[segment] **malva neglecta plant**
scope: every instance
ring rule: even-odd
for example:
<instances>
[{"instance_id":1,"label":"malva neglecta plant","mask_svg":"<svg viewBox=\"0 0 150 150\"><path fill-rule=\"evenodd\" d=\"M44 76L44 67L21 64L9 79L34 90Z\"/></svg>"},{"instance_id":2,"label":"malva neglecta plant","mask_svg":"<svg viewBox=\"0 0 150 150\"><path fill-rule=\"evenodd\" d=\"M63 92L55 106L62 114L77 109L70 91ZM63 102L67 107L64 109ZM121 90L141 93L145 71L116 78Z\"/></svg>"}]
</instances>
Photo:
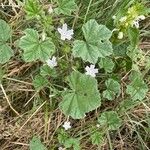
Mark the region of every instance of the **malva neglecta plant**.
<instances>
[{"instance_id":1,"label":"malva neglecta plant","mask_svg":"<svg viewBox=\"0 0 150 150\"><path fill-rule=\"evenodd\" d=\"M46 123L45 130L50 130L51 127L47 125L56 117L53 111L56 110L62 115L55 120L64 119L58 124L54 124L53 130L47 138L48 143L41 142L39 135L32 133L29 145L29 150L71 150L90 149L81 144L86 141L91 143L92 150L101 149L117 149L114 144L113 136L121 137L120 131L126 125L130 125L132 129L139 139L141 147L139 149L148 149L148 143L149 137L145 136L145 140L135 129L140 127L142 131L149 135L150 124L148 120L150 119L149 114L150 110L148 90L149 92L149 78L150 60L149 51L141 49L140 44L143 36L147 37L150 32L144 30L142 26L147 19L150 12L148 1L133 0L115 1L111 6L112 10L106 11L110 8L103 8L105 0L86 0L83 2L80 0L26 0L22 1L20 0L12 1L12 8L19 10L23 19L17 23L18 27L14 30L14 25L8 21L9 16L5 15L9 8L7 8L11 1L8 4L5 0L1 5L4 10L1 16L0 23L0 61L1 65L0 74L2 92L8 103L14 115L21 115L11 104L5 90L5 85L8 79L12 79L7 74L12 60L14 60L33 67L27 71L30 77L30 81L18 81L22 83L32 82L33 88L35 92L30 99L26 100L25 106L32 103L32 111L33 115L21 126L20 131L41 108L44 113ZM145 109L145 116L147 116L144 122L132 121L132 116L130 116L130 111L138 106ZM22 75L20 77L15 76L13 81L24 80ZM84 122L83 128L78 127L78 121ZM122 144L121 149L127 149L126 144ZM113 2L108 0L105 4Z\"/></svg>"}]
</instances>

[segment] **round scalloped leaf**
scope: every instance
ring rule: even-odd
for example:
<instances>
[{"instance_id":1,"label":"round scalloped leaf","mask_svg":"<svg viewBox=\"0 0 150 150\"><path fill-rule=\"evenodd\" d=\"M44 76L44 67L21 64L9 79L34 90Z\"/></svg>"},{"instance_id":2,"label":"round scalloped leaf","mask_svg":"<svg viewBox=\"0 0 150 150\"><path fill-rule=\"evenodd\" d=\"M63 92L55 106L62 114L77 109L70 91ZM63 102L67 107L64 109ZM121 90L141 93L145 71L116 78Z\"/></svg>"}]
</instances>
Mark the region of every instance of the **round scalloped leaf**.
<instances>
[{"instance_id":1,"label":"round scalloped leaf","mask_svg":"<svg viewBox=\"0 0 150 150\"><path fill-rule=\"evenodd\" d=\"M145 98L148 91L148 87L146 83L145 83L143 79L138 77L138 75L137 73L137 77L135 77L129 85L127 85L126 93L130 95L132 100L143 100Z\"/></svg>"},{"instance_id":2,"label":"round scalloped leaf","mask_svg":"<svg viewBox=\"0 0 150 150\"><path fill-rule=\"evenodd\" d=\"M42 143L39 138L34 136L30 142L29 146L30 150L47 150L47 149Z\"/></svg>"},{"instance_id":3,"label":"round scalloped leaf","mask_svg":"<svg viewBox=\"0 0 150 150\"><path fill-rule=\"evenodd\" d=\"M111 58L105 57L107 58L101 58L100 63L99 61L99 65L102 69L103 67L106 72L111 73L112 72L115 65Z\"/></svg>"},{"instance_id":4,"label":"round scalloped leaf","mask_svg":"<svg viewBox=\"0 0 150 150\"><path fill-rule=\"evenodd\" d=\"M101 105L101 100L99 90L98 92L97 82L95 78L82 74L78 72L74 71L69 77L68 79L71 90L66 91L63 97L63 101L59 104L60 108L66 116L70 116L75 119L80 119L85 117L85 113L87 113L97 108Z\"/></svg>"},{"instance_id":5,"label":"round scalloped leaf","mask_svg":"<svg viewBox=\"0 0 150 150\"><path fill-rule=\"evenodd\" d=\"M85 24L83 25L82 30L85 38L88 43L94 43L98 42L102 40L109 40L112 34L112 33L105 25L101 25L100 23L100 25L95 21L97 20L92 19L90 20Z\"/></svg>"},{"instance_id":6,"label":"round scalloped leaf","mask_svg":"<svg viewBox=\"0 0 150 150\"><path fill-rule=\"evenodd\" d=\"M77 6L74 0L57 0L58 6L59 7L55 9L55 12L58 14L71 15L72 11L75 11L77 8Z\"/></svg>"},{"instance_id":7,"label":"round scalloped leaf","mask_svg":"<svg viewBox=\"0 0 150 150\"><path fill-rule=\"evenodd\" d=\"M106 127L110 130L117 130L121 125L121 120L118 115L115 111L106 111L105 113L104 111L98 119L99 124L102 126Z\"/></svg>"},{"instance_id":8,"label":"round scalloped leaf","mask_svg":"<svg viewBox=\"0 0 150 150\"><path fill-rule=\"evenodd\" d=\"M111 79L108 79L105 83L107 87L107 88L103 93L103 97L109 99L107 100L111 100L115 99L116 95L119 96L121 91L120 89L120 85L116 80L109 78Z\"/></svg>"},{"instance_id":9,"label":"round scalloped leaf","mask_svg":"<svg viewBox=\"0 0 150 150\"><path fill-rule=\"evenodd\" d=\"M105 58L107 56L111 55L113 52L112 45L110 41L109 40L112 34L112 33L107 27L103 25L99 25L96 21L92 19L93 20L88 21L85 25L83 25L82 29L84 36L86 40L86 42L77 40L74 43L73 49L72 49L74 57L80 57L85 61L87 61L94 64L96 63L99 57Z\"/></svg>"},{"instance_id":10,"label":"round scalloped leaf","mask_svg":"<svg viewBox=\"0 0 150 150\"><path fill-rule=\"evenodd\" d=\"M84 61L88 61L94 64L97 62L99 56L98 55L99 51L97 46L90 44L87 43L83 41L76 40L75 42L74 40L73 54L75 57L79 57L80 56Z\"/></svg>"},{"instance_id":11,"label":"round scalloped leaf","mask_svg":"<svg viewBox=\"0 0 150 150\"><path fill-rule=\"evenodd\" d=\"M0 42L5 42L10 38L11 34L11 28L10 27L4 20L0 19Z\"/></svg>"},{"instance_id":12,"label":"round scalloped leaf","mask_svg":"<svg viewBox=\"0 0 150 150\"><path fill-rule=\"evenodd\" d=\"M35 61L39 59L39 60L44 61L48 60L53 54L55 51L55 46L51 40L50 38L47 38L43 41L39 39L39 35L37 31L33 29L26 29L24 32L25 34L20 40L19 44L20 48L24 50L23 56L26 62L30 62Z\"/></svg>"},{"instance_id":13,"label":"round scalloped leaf","mask_svg":"<svg viewBox=\"0 0 150 150\"><path fill-rule=\"evenodd\" d=\"M11 48L6 44L4 44L0 42L0 63L2 64L8 62L11 57L12 55L13 57L13 52Z\"/></svg>"}]
</instances>

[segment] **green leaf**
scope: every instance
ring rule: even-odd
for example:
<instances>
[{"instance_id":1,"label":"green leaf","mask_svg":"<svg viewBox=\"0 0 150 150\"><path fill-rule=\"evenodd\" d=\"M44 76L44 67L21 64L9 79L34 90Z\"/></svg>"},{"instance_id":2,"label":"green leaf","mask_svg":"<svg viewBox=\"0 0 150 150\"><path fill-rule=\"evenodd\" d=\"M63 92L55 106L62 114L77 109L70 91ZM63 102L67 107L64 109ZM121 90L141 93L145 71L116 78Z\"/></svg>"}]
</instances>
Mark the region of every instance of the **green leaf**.
<instances>
[{"instance_id":1,"label":"green leaf","mask_svg":"<svg viewBox=\"0 0 150 150\"><path fill-rule=\"evenodd\" d=\"M11 46L6 45L8 44L2 43L0 41L0 63L2 64L8 62L9 60L13 55L13 50L9 47Z\"/></svg>"},{"instance_id":2,"label":"green leaf","mask_svg":"<svg viewBox=\"0 0 150 150\"><path fill-rule=\"evenodd\" d=\"M10 27L4 20L0 19L0 42L6 42L11 36L11 31Z\"/></svg>"},{"instance_id":3,"label":"green leaf","mask_svg":"<svg viewBox=\"0 0 150 150\"><path fill-rule=\"evenodd\" d=\"M139 30L135 28L130 27L129 29L128 27L128 34L130 42L132 47L136 47L138 45L139 39Z\"/></svg>"},{"instance_id":4,"label":"green leaf","mask_svg":"<svg viewBox=\"0 0 150 150\"><path fill-rule=\"evenodd\" d=\"M55 12L58 14L71 15L71 13L77 9L77 6L74 0L57 0L58 6L59 7L55 9Z\"/></svg>"},{"instance_id":5,"label":"green leaf","mask_svg":"<svg viewBox=\"0 0 150 150\"><path fill-rule=\"evenodd\" d=\"M127 50L128 50L127 53L127 54L131 59L133 63L137 62L142 59L143 59L144 55L143 56L143 51L142 50L137 47L139 46L134 47L130 45Z\"/></svg>"},{"instance_id":6,"label":"green leaf","mask_svg":"<svg viewBox=\"0 0 150 150\"><path fill-rule=\"evenodd\" d=\"M128 49L129 43L125 42L126 43L120 43L113 46L114 51L114 55L117 57L126 57L127 47Z\"/></svg>"},{"instance_id":7,"label":"green leaf","mask_svg":"<svg viewBox=\"0 0 150 150\"><path fill-rule=\"evenodd\" d=\"M94 145L98 145L103 143L104 142L103 135L98 131L96 131L89 136L91 136L92 144Z\"/></svg>"},{"instance_id":8,"label":"green leaf","mask_svg":"<svg viewBox=\"0 0 150 150\"><path fill-rule=\"evenodd\" d=\"M20 40L19 44L20 48L24 50L23 56L26 62L30 62L38 60L38 59L42 61L45 61L49 59L55 51L55 46L51 40L52 39L48 38L43 41L39 39L39 35L37 31L33 29L26 29L24 32L25 34Z\"/></svg>"},{"instance_id":9,"label":"green leaf","mask_svg":"<svg viewBox=\"0 0 150 150\"><path fill-rule=\"evenodd\" d=\"M74 40L73 55L76 57L81 57L83 60L88 61L94 64L97 62L99 56L98 55L99 51L98 53L98 47L94 45L86 43L87 42L77 40L75 42Z\"/></svg>"},{"instance_id":10,"label":"green leaf","mask_svg":"<svg viewBox=\"0 0 150 150\"><path fill-rule=\"evenodd\" d=\"M131 97L131 99L136 100L143 100L145 98L146 94L148 91L148 87L142 78L141 78L137 75L138 76L134 78L131 82L127 87L126 93L130 95Z\"/></svg>"},{"instance_id":11,"label":"green leaf","mask_svg":"<svg viewBox=\"0 0 150 150\"><path fill-rule=\"evenodd\" d=\"M87 41L83 41L79 40L74 41L74 45L72 50L75 57L81 57L84 61L88 61L91 63L95 64L97 61L99 57L105 58L107 56L111 55L113 52L112 45L110 41L109 40L112 34L112 33L107 27L103 25L99 25L96 21L92 19L93 20L88 21L85 25L83 25L82 29L84 36L86 40Z\"/></svg>"},{"instance_id":12,"label":"green leaf","mask_svg":"<svg viewBox=\"0 0 150 150\"><path fill-rule=\"evenodd\" d=\"M98 121L100 125L108 128L108 130L117 130L121 125L121 120L118 115L115 111L106 111L105 113L104 111L98 119Z\"/></svg>"},{"instance_id":13,"label":"green leaf","mask_svg":"<svg viewBox=\"0 0 150 150\"><path fill-rule=\"evenodd\" d=\"M47 148L43 145L38 137L33 137L31 141L30 142L30 147L29 145L30 149L31 150L47 150Z\"/></svg>"},{"instance_id":14,"label":"green leaf","mask_svg":"<svg viewBox=\"0 0 150 150\"><path fill-rule=\"evenodd\" d=\"M88 43L96 43L103 40L109 40L112 34L112 32L104 25L100 25L95 21L97 20L92 19L90 20L85 24L83 25L82 30L85 38Z\"/></svg>"},{"instance_id":15,"label":"green leaf","mask_svg":"<svg viewBox=\"0 0 150 150\"><path fill-rule=\"evenodd\" d=\"M7 40L11 37L11 30L9 26L5 21L0 19L0 64L2 64L8 62L8 61L13 55L13 51L7 43L6 44Z\"/></svg>"},{"instance_id":16,"label":"green leaf","mask_svg":"<svg viewBox=\"0 0 150 150\"><path fill-rule=\"evenodd\" d=\"M59 104L60 108L66 116L70 116L75 119L85 118L85 113L87 113L97 108L101 105L101 100L97 85L97 82L95 78L82 74L78 72L74 71L69 77L68 79L71 90L67 90L69 91L63 96L63 101Z\"/></svg>"},{"instance_id":17,"label":"green leaf","mask_svg":"<svg viewBox=\"0 0 150 150\"><path fill-rule=\"evenodd\" d=\"M109 73L111 73L112 72L115 65L112 60L113 59L111 59L107 57L105 58L101 58L99 65L102 69L103 67L105 71Z\"/></svg>"},{"instance_id":18,"label":"green leaf","mask_svg":"<svg viewBox=\"0 0 150 150\"><path fill-rule=\"evenodd\" d=\"M68 135L67 132L63 131L65 130L63 129L62 128L58 134L58 140L60 144L64 145L65 141L69 140L68 139Z\"/></svg>"},{"instance_id":19,"label":"green leaf","mask_svg":"<svg viewBox=\"0 0 150 150\"><path fill-rule=\"evenodd\" d=\"M73 146L73 150L80 150L81 148L80 147L80 143L79 139L75 138L68 138L65 142L64 144L65 148L72 148Z\"/></svg>"},{"instance_id":20,"label":"green leaf","mask_svg":"<svg viewBox=\"0 0 150 150\"><path fill-rule=\"evenodd\" d=\"M115 96L120 94L121 89L120 91L120 85L116 80L112 79L108 79L105 83L107 88L108 89L103 92L103 97L109 99L107 100L111 100L115 99Z\"/></svg>"},{"instance_id":21,"label":"green leaf","mask_svg":"<svg viewBox=\"0 0 150 150\"><path fill-rule=\"evenodd\" d=\"M37 18L42 12L42 7L40 5L38 0L27 0L25 1L25 5L24 9L27 14L27 18L29 19L33 18Z\"/></svg>"},{"instance_id":22,"label":"green leaf","mask_svg":"<svg viewBox=\"0 0 150 150\"><path fill-rule=\"evenodd\" d=\"M47 87L48 81L45 77L38 75L34 77L36 78L33 80L33 84L36 90L38 91L45 87L46 85Z\"/></svg>"},{"instance_id":23,"label":"green leaf","mask_svg":"<svg viewBox=\"0 0 150 150\"><path fill-rule=\"evenodd\" d=\"M57 73L55 69L53 67L53 69L48 66L49 65L45 65L41 67L40 70L40 75L41 75L45 77L46 76L57 77Z\"/></svg>"}]
</instances>

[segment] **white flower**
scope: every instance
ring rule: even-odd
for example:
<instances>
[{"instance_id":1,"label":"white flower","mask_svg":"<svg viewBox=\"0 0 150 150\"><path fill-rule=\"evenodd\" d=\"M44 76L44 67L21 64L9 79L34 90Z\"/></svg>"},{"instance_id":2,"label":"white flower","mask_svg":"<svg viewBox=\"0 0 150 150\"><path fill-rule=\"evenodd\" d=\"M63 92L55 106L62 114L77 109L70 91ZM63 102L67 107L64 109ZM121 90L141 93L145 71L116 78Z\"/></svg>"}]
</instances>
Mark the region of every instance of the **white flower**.
<instances>
[{"instance_id":1,"label":"white flower","mask_svg":"<svg viewBox=\"0 0 150 150\"><path fill-rule=\"evenodd\" d=\"M67 24L65 24L67 23L63 24L62 28L58 28L58 31L61 35L61 40L65 40L66 39L71 40L72 37L74 33L73 34L73 29L69 30L67 28Z\"/></svg>"},{"instance_id":2,"label":"white flower","mask_svg":"<svg viewBox=\"0 0 150 150\"><path fill-rule=\"evenodd\" d=\"M51 14L53 13L53 9L51 5L50 5L48 9L48 13Z\"/></svg>"},{"instance_id":3,"label":"white flower","mask_svg":"<svg viewBox=\"0 0 150 150\"><path fill-rule=\"evenodd\" d=\"M63 126L65 130L67 130L71 128L70 122L66 121L67 122L64 122Z\"/></svg>"},{"instance_id":4,"label":"white flower","mask_svg":"<svg viewBox=\"0 0 150 150\"><path fill-rule=\"evenodd\" d=\"M55 68L53 67L57 66L57 63L55 55L54 57L53 55L52 59L49 59L46 61L47 65L51 67L51 68Z\"/></svg>"},{"instance_id":5,"label":"white flower","mask_svg":"<svg viewBox=\"0 0 150 150\"><path fill-rule=\"evenodd\" d=\"M124 37L123 32L119 32L118 37L118 39L123 39L123 35Z\"/></svg>"},{"instance_id":6,"label":"white flower","mask_svg":"<svg viewBox=\"0 0 150 150\"><path fill-rule=\"evenodd\" d=\"M127 16L123 16L125 17L121 17L119 21L121 22L125 22L127 20Z\"/></svg>"},{"instance_id":7,"label":"white flower","mask_svg":"<svg viewBox=\"0 0 150 150\"><path fill-rule=\"evenodd\" d=\"M99 128L100 126L100 124L97 124L96 127Z\"/></svg>"},{"instance_id":8,"label":"white flower","mask_svg":"<svg viewBox=\"0 0 150 150\"><path fill-rule=\"evenodd\" d=\"M58 150L65 150L65 148L59 147Z\"/></svg>"},{"instance_id":9,"label":"white flower","mask_svg":"<svg viewBox=\"0 0 150 150\"><path fill-rule=\"evenodd\" d=\"M98 69L95 69L95 65L90 65L90 67L88 66L86 66L85 71L86 69L86 73L84 74L89 75L93 77L96 77L96 73L98 73Z\"/></svg>"},{"instance_id":10,"label":"white flower","mask_svg":"<svg viewBox=\"0 0 150 150\"><path fill-rule=\"evenodd\" d=\"M132 27L136 26L134 27L139 28L140 24L139 26L139 21L144 20L145 20L146 17L143 15L138 16L134 21L133 19L132 26Z\"/></svg>"},{"instance_id":11,"label":"white flower","mask_svg":"<svg viewBox=\"0 0 150 150\"><path fill-rule=\"evenodd\" d=\"M42 37L42 41L44 41L46 38L46 33L44 32L42 32L41 39Z\"/></svg>"},{"instance_id":12,"label":"white flower","mask_svg":"<svg viewBox=\"0 0 150 150\"><path fill-rule=\"evenodd\" d=\"M146 17L143 15L141 15L137 17L137 20L145 20Z\"/></svg>"},{"instance_id":13,"label":"white flower","mask_svg":"<svg viewBox=\"0 0 150 150\"><path fill-rule=\"evenodd\" d=\"M132 27L136 26L134 27L139 28L139 20L134 20L132 24Z\"/></svg>"},{"instance_id":14,"label":"white flower","mask_svg":"<svg viewBox=\"0 0 150 150\"><path fill-rule=\"evenodd\" d=\"M113 14L112 19L115 20L116 18L115 14L114 16Z\"/></svg>"}]
</instances>

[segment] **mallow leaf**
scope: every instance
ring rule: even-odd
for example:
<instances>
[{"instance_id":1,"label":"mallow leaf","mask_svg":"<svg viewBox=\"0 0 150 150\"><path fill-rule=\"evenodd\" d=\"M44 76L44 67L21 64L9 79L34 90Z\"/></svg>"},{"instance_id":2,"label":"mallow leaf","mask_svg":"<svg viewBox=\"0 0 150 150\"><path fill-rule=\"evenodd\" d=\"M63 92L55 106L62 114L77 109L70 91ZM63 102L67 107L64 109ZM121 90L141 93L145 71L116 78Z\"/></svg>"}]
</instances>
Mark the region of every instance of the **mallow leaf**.
<instances>
[{"instance_id":1,"label":"mallow leaf","mask_svg":"<svg viewBox=\"0 0 150 150\"><path fill-rule=\"evenodd\" d=\"M8 61L11 57L12 55L13 57L13 52L10 46L7 45L9 44L1 43L0 41L0 63L3 63L1 64L8 62Z\"/></svg>"},{"instance_id":2,"label":"mallow leaf","mask_svg":"<svg viewBox=\"0 0 150 150\"><path fill-rule=\"evenodd\" d=\"M137 77L133 79L129 85L127 87L126 93L130 95L132 100L143 100L145 98L146 94L148 91L148 87L144 81L143 79L138 76Z\"/></svg>"},{"instance_id":3,"label":"mallow leaf","mask_svg":"<svg viewBox=\"0 0 150 150\"><path fill-rule=\"evenodd\" d=\"M90 138L91 136L92 144L94 145L98 145L103 143L104 141L102 133L100 131L96 131L92 133L91 132Z\"/></svg>"},{"instance_id":4,"label":"mallow leaf","mask_svg":"<svg viewBox=\"0 0 150 150\"><path fill-rule=\"evenodd\" d=\"M26 0L25 3L24 9L27 15L28 20L29 19L33 18L37 18L42 12L42 8L40 4L39 5L39 0Z\"/></svg>"},{"instance_id":5,"label":"mallow leaf","mask_svg":"<svg viewBox=\"0 0 150 150\"><path fill-rule=\"evenodd\" d=\"M97 85L97 82L95 78L82 74L78 72L74 71L68 78L69 83L71 90L69 90L63 95L63 99L59 106L60 108L66 116L70 116L75 119L80 119L85 117L85 113L87 113L97 108L101 105L101 100Z\"/></svg>"},{"instance_id":6,"label":"mallow leaf","mask_svg":"<svg viewBox=\"0 0 150 150\"><path fill-rule=\"evenodd\" d=\"M130 42L132 47L136 47L138 45L139 41L139 36L140 34L138 29L136 28L131 27L129 28L128 29L128 34Z\"/></svg>"},{"instance_id":7,"label":"mallow leaf","mask_svg":"<svg viewBox=\"0 0 150 150\"><path fill-rule=\"evenodd\" d=\"M116 80L109 78L111 79L108 79L105 83L107 88L103 93L103 97L108 99L109 100L113 100L117 94L118 95L119 95L121 90L120 89L120 85Z\"/></svg>"},{"instance_id":8,"label":"mallow leaf","mask_svg":"<svg viewBox=\"0 0 150 150\"><path fill-rule=\"evenodd\" d=\"M45 77L44 77L40 75L36 75L33 81L33 84L36 90L38 91L45 87L46 85L47 87L48 81Z\"/></svg>"},{"instance_id":9,"label":"mallow leaf","mask_svg":"<svg viewBox=\"0 0 150 150\"><path fill-rule=\"evenodd\" d=\"M104 111L98 119L98 121L100 125L108 128L108 130L117 130L121 125L121 120L118 115L115 111L106 111L105 113Z\"/></svg>"},{"instance_id":10,"label":"mallow leaf","mask_svg":"<svg viewBox=\"0 0 150 150\"><path fill-rule=\"evenodd\" d=\"M0 42L6 42L11 36L11 28L10 27L4 20L0 19Z\"/></svg>"},{"instance_id":11,"label":"mallow leaf","mask_svg":"<svg viewBox=\"0 0 150 150\"><path fill-rule=\"evenodd\" d=\"M55 69L53 68L51 68L47 65L45 65L41 67L40 70L40 75L44 77L47 76L53 77L57 77L57 73Z\"/></svg>"},{"instance_id":12,"label":"mallow leaf","mask_svg":"<svg viewBox=\"0 0 150 150\"><path fill-rule=\"evenodd\" d=\"M84 61L88 61L91 63L95 64L97 61L99 57L105 58L107 56L111 55L113 52L112 45L110 41L109 40L112 34L112 33L107 27L103 25L99 25L94 19L89 20L87 23L83 25L82 29L85 39L85 41L80 41L78 40L74 41L74 45L72 50L75 57L81 57Z\"/></svg>"},{"instance_id":13,"label":"mallow leaf","mask_svg":"<svg viewBox=\"0 0 150 150\"><path fill-rule=\"evenodd\" d=\"M100 68L104 68L104 69L106 72L111 73L113 69L115 64L114 63L111 58L105 57L107 58L101 58L99 64Z\"/></svg>"},{"instance_id":14,"label":"mallow leaf","mask_svg":"<svg viewBox=\"0 0 150 150\"><path fill-rule=\"evenodd\" d=\"M31 149L29 150L47 150L47 149L42 143L39 138L34 136L30 142L29 148Z\"/></svg>"},{"instance_id":15,"label":"mallow leaf","mask_svg":"<svg viewBox=\"0 0 150 150\"><path fill-rule=\"evenodd\" d=\"M19 45L22 50L23 48L24 53L23 54L24 59L26 62L30 62L38 60L45 61L49 59L55 51L55 46L51 40L50 38L46 38L43 42L43 40L39 38L39 35L37 31L33 29L27 29L24 31L25 35L20 39Z\"/></svg>"},{"instance_id":16,"label":"mallow leaf","mask_svg":"<svg viewBox=\"0 0 150 150\"><path fill-rule=\"evenodd\" d=\"M73 148L73 150L80 150L81 149L80 146L80 140L77 138L68 138L64 143L65 148Z\"/></svg>"},{"instance_id":17,"label":"mallow leaf","mask_svg":"<svg viewBox=\"0 0 150 150\"><path fill-rule=\"evenodd\" d=\"M9 45L8 46L7 41L11 36L11 29L9 25L3 20L0 19L0 63L2 64L7 62L11 57L12 55L13 57L13 51Z\"/></svg>"},{"instance_id":18,"label":"mallow leaf","mask_svg":"<svg viewBox=\"0 0 150 150\"><path fill-rule=\"evenodd\" d=\"M96 43L103 40L109 40L112 34L112 32L104 25L100 25L95 21L97 20L92 19L90 20L85 24L83 25L82 30L85 38L88 43Z\"/></svg>"},{"instance_id":19,"label":"mallow leaf","mask_svg":"<svg viewBox=\"0 0 150 150\"><path fill-rule=\"evenodd\" d=\"M81 56L82 59L86 61L92 62L94 65L97 61L99 56L98 53L99 55L98 51L98 47L94 45L84 42L85 41L76 40L75 42L74 40L73 55L79 57L77 56Z\"/></svg>"},{"instance_id":20,"label":"mallow leaf","mask_svg":"<svg viewBox=\"0 0 150 150\"><path fill-rule=\"evenodd\" d=\"M70 15L71 15L71 13L77 9L77 6L74 0L57 0L58 6L59 7L55 9L55 12L59 14Z\"/></svg>"}]
</instances>

